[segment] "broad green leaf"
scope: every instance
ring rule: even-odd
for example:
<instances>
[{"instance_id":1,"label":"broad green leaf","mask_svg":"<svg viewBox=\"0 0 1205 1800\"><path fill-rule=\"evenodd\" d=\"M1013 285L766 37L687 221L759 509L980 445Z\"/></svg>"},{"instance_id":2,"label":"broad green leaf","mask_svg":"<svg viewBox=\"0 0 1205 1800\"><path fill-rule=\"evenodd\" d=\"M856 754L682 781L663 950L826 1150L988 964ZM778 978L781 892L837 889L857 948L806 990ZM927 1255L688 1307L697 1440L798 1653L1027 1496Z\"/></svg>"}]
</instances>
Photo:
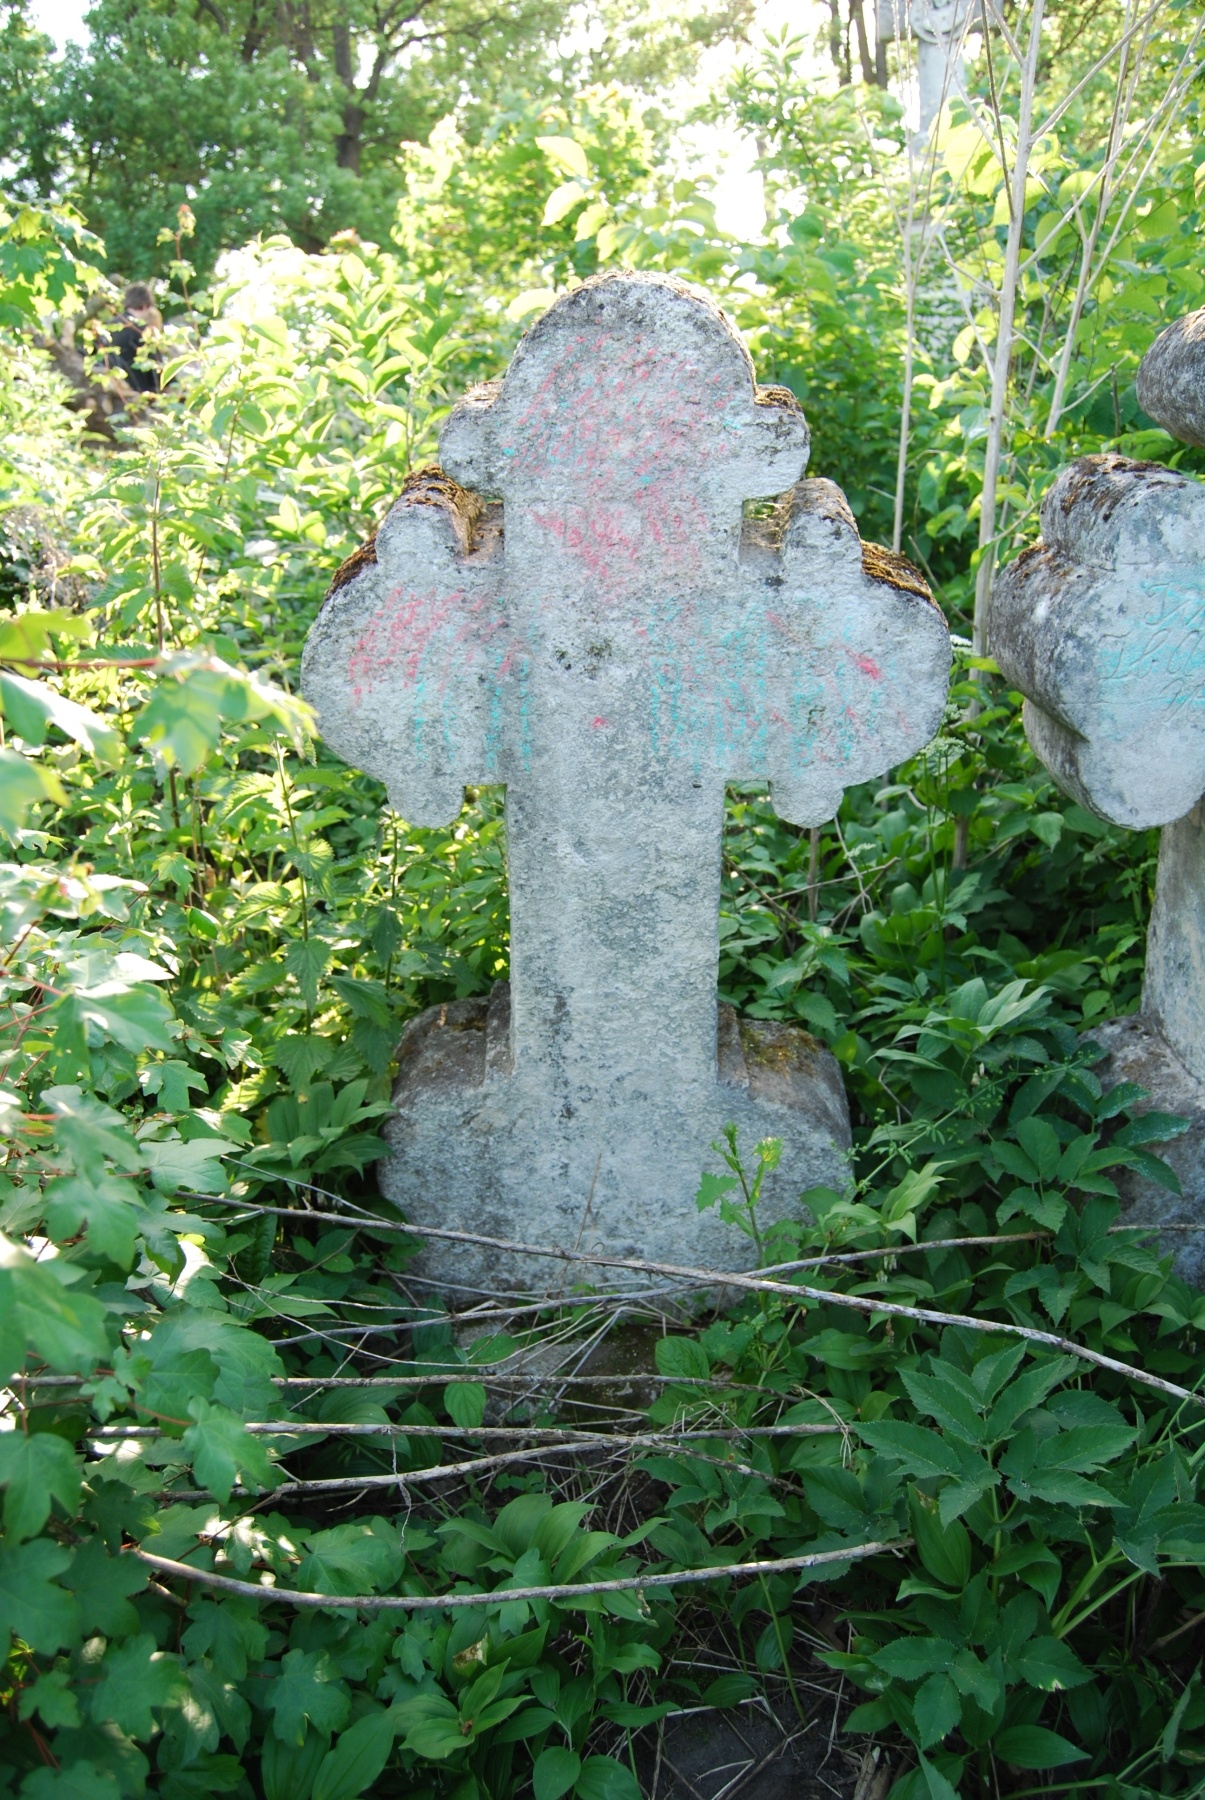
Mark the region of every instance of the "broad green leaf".
<instances>
[{"instance_id":1,"label":"broad green leaf","mask_svg":"<svg viewBox=\"0 0 1205 1800\"><path fill-rule=\"evenodd\" d=\"M0 829L11 837L23 828L31 807L46 799L63 808L68 804L66 795L56 773L38 761L7 748L0 748Z\"/></svg>"},{"instance_id":2,"label":"broad green leaf","mask_svg":"<svg viewBox=\"0 0 1205 1800\"><path fill-rule=\"evenodd\" d=\"M62 1177L49 1183L45 1189L46 1227L50 1238L59 1243L75 1237L86 1229L88 1246L123 1269L129 1269L133 1262L143 1204L138 1188L131 1182L101 1172L92 1175L86 1173Z\"/></svg>"},{"instance_id":3,"label":"broad green leaf","mask_svg":"<svg viewBox=\"0 0 1205 1800\"><path fill-rule=\"evenodd\" d=\"M150 1737L155 1725L154 1710L168 1705L187 1691L187 1682L178 1657L159 1650L149 1633L107 1647L89 1701L90 1716L99 1724L112 1723L132 1737Z\"/></svg>"},{"instance_id":4,"label":"broad green leaf","mask_svg":"<svg viewBox=\"0 0 1205 1800\"><path fill-rule=\"evenodd\" d=\"M1066 1643L1051 1636L1032 1638L1009 1656L1009 1664L1031 1686L1047 1691L1057 1691L1080 1686L1092 1679L1090 1673Z\"/></svg>"},{"instance_id":5,"label":"broad green leaf","mask_svg":"<svg viewBox=\"0 0 1205 1800\"><path fill-rule=\"evenodd\" d=\"M309 1551L297 1571L297 1584L320 1593L343 1595L379 1591L391 1587L400 1576L403 1560L396 1529L383 1519L375 1518L347 1522L309 1535L304 1539Z\"/></svg>"},{"instance_id":6,"label":"broad green leaf","mask_svg":"<svg viewBox=\"0 0 1205 1800\"><path fill-rule=\"evenodd\" d=\"M549 195L544 208L541 223L546 226L557 224L569 213L576 204L587 198L587 189L577 180L570 180L560 185Z\"/></svg>"},{"instance_id":7,"label":"broad green leaf","mask_svg":"<svg viewBox=\"0 0 1205 1800\"><path fill-rule=\"evenodd\" d=\"M130 1597L145 1589L150 1578L150 1569L127 1554L108 1554L100 1537L90 1537L77 1548L70 1567L62 1577L62 1585L74 1592L83 1631L99 1631L109 1638L126 1636L138 1630L138 1616Z\"/></svg>"},{"instance_id":8,"label":"broad green leaf","mask_svg":"<svg viewBox=\"0 0 1205 1800\"><path fill-rule=\"evenodd\" d=\"M935 1673L943 1673L949 1670L957 1653L957 1646L944 1638L901 1636L875 1653L871 1659L875 1665L891 1675L906 1680L917 1680Z\"/></svg>"},{"instance_id":9,"label":"broad green leaf","mask_svg":"<svg viewBox=\"0 0 1205 1800\"><path fill-rule=\"evenodd\" d=\"M81 1724L77 1686L69 1669L51 1668L38 1673L36 1681L24 1687L18 1698L17 1715L23 1721L37 1715L45 1726L53 1730L76 1728ZM24 1786L24 1792L29 1793L28 1781Z\"/></svg>"},{"instance_id":10,"label":"broad green leaf","mask_svg":"<svg viewBox=\"0 0 1205 1800\"><path fill-rule=\"evenodd\" d=\"M535 1762L532 1778L535 1800L559 1800L575 1785L582 1770L581 1758L574 1752L562 1746L552 1746L543 1750Z\"/></svg>"},{"instance_id":11,"label":"broad green leaf","mask_svg":"<svg viewBox=\"0 0 1205 1800\"><path fill-rule=\"evenodd\" d=\"M664 1375L694 1378L706 1378L711 1371L706 1353L696 1338L677 1335L658 1338L655 1348L655 1360L658 1371Z\"/></svg>"},{"instance_id":12,"label":"broad green leaf","mask_svg":"<svg viewBox=\"0 0 1205 1800\"><path fill-rule=\"evenodd\" d=\"M699 1211L707 1210L739 1185L735 1175L721 1176L706 1170L702 1175L696 1199L696 1204Z\"/></svg>"},{"instance_id":13,"label":"broad green leaf","mask_svg":"<svg viewBox=\"0 0 1205 1800\"><path fill-rule=\"evenodd\" d=\"M278 1477L262 1439L248 1435L236 1414L203 1398L195 1398L188 1407L195 1422L184 1434L183 1445L190 1456L198 1484L210 1489L223 1504L229 1501L233 1485L239 1481L254 1488L269 1489L276 1485Z\"/></svg>"},{"instance_id":14,"label":"broad green leaf","mask_svg":"<svg viewBox=\"0 0 1205 1800\"><path fill-rule=\"evenodd\" d=\"M575 139L565 136L536 136L535 141L538 148L555 163L583 181L589 177L589 166L585 151Z\"/></svg>"},{"instance_id":15,"label":"broad green leaf","mask_svg":"<svg viewBox=\"0 0 1205 1800\"><path fill-rule=\"evenodd\" d=\"M283 1742L275 1729L264 1732L260 1761L260 1776L265 1800L311 1800L312 1788L319 1767L327 1754L328 1732L310 1727L307 1731L303 1722L303 1738L299 1744Z\"/></svg>"},{"instance_id":16,"label":"broad green leaf","mask_svg":"<svg viewBox=\"0 0 1205 1800\"><path fill-rule=\"evenodd\" d=\"M283 1743L300 1746L305 1742L307 1721L321 1734L340 1730L347 1718L350 1704L348 1691L325 1651L305 1651L293 1648L283 1656L280 1675L269 1684L266 1693L266 1704L272 1715L274 1733Z\"/></svg>"},{"instance_id":17,"label":"broad green leaf","mask_svg":"<svg viewBox=\"0 0 1205 1800\"><path fill-rule=\"evenodd\" d=\"M970 1575L971 1561L971 1545L969 1535L961 1523L954 1519L945 1524L941 1521L935 1504L922 1495L918 1489L912 1488L909 1495L909 1514L918 1552L925 1569L945 1586L960 1591L965 1587Z\"/></svg>"},{"instance_id":18,"label":"broad green leaf","mask_svg":"<svg viewBox=\"0 0 1205 1800\"><path fill-rule=\"evenodd\" d=\"M390 1712L382 1711L361 1718L341 1733L332 1749L319 1766L313 1789L312 1800L354 1800L378 1779L392 1750L397 1722Z\"/></svg>"},{"instance_id":19,"label":"broad green leaf","mask_svg":"<svg viewBox=\"0 0 1205 1800\"><path fill-rule=\"evenodd\" d=\"M0 1320L16 1326L25 1339L55 1370L89 1372L109 1354L104 1307L87 1294L72 1294L68 1283L79 1271L58 1261L38 1262L0 1234ZM15 1333L4 1333L0 1346L9 1356L18 1340ZM0 1377L7 1376L17 1364L16 1359L8 1369L0 1369Z\"/></svg>"},{"instance_id":20,"label":"broad green leaf","mask_svg":"<svg viewBox=\"0 0 1205 1800\"><path fill-rule=\"evenodd\" d=\"M913 1712L920 1749L926 1749L945 1738L957 1725L961 1716L961 1700L954 1683L947 1673L934 1673L923 1682L913 1699Z\"/></svg>"},{"instance_id":21,"label":"broad green leaf","mask_svg":"<svg viewBox=\"0 0 1205 1800\"><path fill-rule=\"evenodd\" d=\"M52 1500L57 1500L69 1518L75 1513L83 1471L69 1443L52 1431L28 1432L16 1430L0 1434L0 1487L4 1488L3 1513L5 1532L14 1543L37 1535L49 1515Z\"/></svg>"},{"instance_id":22,"label":"broad green leaf","mask_svg":"<svg viewBox=\"0 0 1205 1800\"><path fill-rule=\"evenodd\" d=\"M479 1382L450 1382L445 1390L445 1407L452 1421L462 1429L473 1430L481 1425L485 1416L486 1390Z\"/></svg>"},{"instance_id":23,"label":"broad green leaf","mask_svg":"<svg viewBox=\"0 0 1205 1800\"><path fill-rule=\"evenodd\" d=\"M90 710L68 699L45 682L32 680L0 670L0 706L12 731L30 746L41 746L45 741L48 729L53 726L77 743L86 751L109 763L117 762L123 754L122 740L116 729Z\"/></svg>"},{"instance_id":24,"label":"broad green leaf","mask_svg":"<svg viewBox=\"0 0 1205 1800\"><path fill-rule=\"evenodd\" d=\"M938 1434L924 1427L896 1421L884 1421L876 1423L856 1425L859 1435L875 1449L897 1459L913 1472L925 1477L945 1474L958 1475L964 1466L962 1456Z\"/></svg>"},{"instance_id":25,"label":"broad green leaf","mask_svg":"<svg viewBox=\"0 0 1205 1800\"><path fill-rule=\"evenodd\" d=\"M71 1562L71 1551L43 1537L22 1545L0 1545L0 1645L6 1646L9 1632L23 1640L35 1651L48 1655L73 1643L79 1633L78 1612L74 1597L56 1582Z\"/></svg>"},{"instance_id":26,"label":"broad green leaf","mask_svg":"<svg viewBox=\"0 0 1205 1800\"><path fill-rule=\"evenodd\" d=\"M1087 1753L1050 1729L1036 1725L1016 1725L1002 1729L992 1741L992 1750L1004 1762L1025 1770L1045 1770L1062 1767L1086 1757Z\"/></svg>"},{"instance_id":27,"label":"broad green leaf","mask_svg":"<svg viewBox=\"0 0 1205 1800\"><path fill-rule=\"evenodd\" d=\"M121 1793L116 1776L111 1769L99 1767L91 1760L78 1760L56 1768L38 1767L26 1776L21 1786L23 1800L120 1800Z\"/></svg>"},{"instance_id":28,"label":"broad green leaf","mask_svg":"<svg viewBox=\"0 0 1205 1800\"><path fill-rule=\"evenodd\" d=\"M332 953L331 947L320 939L296 937L287 947L283 965L296 979L306 1005L312 1009L316 1006L321 980L330 962Z\"/></svg>"},{"instance_id":29,"label":"broad green leaf","mask_svg":"<svg viewBox=\"0 0 1205 1800\"><path fill-rule=\"evenodd\" d=\"M625 1762L597 1755L586 1758L573 1790L579 1800L641 1800L641 1790L631 1769Z\"/></svg>"}]
</instances>

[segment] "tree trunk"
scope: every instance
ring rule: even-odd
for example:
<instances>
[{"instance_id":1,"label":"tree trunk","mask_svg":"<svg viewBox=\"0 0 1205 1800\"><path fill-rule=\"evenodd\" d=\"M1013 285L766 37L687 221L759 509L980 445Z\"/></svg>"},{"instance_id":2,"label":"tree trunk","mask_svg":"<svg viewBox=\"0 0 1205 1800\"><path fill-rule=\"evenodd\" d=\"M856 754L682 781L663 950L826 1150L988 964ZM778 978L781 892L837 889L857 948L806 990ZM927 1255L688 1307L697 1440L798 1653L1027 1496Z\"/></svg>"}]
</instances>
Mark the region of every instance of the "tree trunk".
<instances>
[{"instance_id":1,"label":"tree trunk","mask_svg":"<svg viewBox=\"0 0 1205 1800\"><path fill-rule=\"evenodd\" d=\"M830 54L841 85L850 85L851 75L847 39L840 14L840 0L829 0L830 15L829 42Z\"/></svg>"},{"instance_id":2,"label":"tree trunk","mask_svg":"<svg viewBox=\"0 0 1205 1800\"><path fill-rule=\"evenodd\" d=\"M874 85L876 80L876 71L869 42L864 12L864 0L850 0L850 17L856 38L863 82L867 85Z\"/></svg>"},{"instance_id":3,"label":"tree trunk","mask_svg":"<svg viewBox=\"0 0 1205 1800\"><path fill-rule=\"evenodd\" d=\"M342 115L344 129L336 141L336 158L338 166L359 175L364 117L354 83L353 44L350 30L346 22L333 26L333 46L335 71L348 93Z\"/></svg>"}]
</instances>

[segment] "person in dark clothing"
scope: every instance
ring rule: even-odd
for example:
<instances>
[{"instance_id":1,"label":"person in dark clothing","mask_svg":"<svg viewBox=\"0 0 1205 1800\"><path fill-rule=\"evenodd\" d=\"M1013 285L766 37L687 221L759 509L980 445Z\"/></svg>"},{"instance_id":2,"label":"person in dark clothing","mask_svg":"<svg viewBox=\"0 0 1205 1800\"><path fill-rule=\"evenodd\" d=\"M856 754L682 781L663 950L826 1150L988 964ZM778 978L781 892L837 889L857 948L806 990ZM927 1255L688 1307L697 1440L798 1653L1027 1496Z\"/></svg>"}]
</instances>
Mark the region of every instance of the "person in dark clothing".
<instances>
[{"instance_id":1,"label":"person in dark clothing","mask_svg":"<svg viewBox=\"0 0 1205 1800\"><path fill-rule=\"evenodd\" d=\"M159 371L146 365L147 358L142 354L145 334L161 326L162 321L149 288L143 284L132 284L125 290L123 318L110 336L110 343L116 352L112 367L118 368L130 388L138 394L151 394L160 392Z\"/></svg>"}]
</instances>

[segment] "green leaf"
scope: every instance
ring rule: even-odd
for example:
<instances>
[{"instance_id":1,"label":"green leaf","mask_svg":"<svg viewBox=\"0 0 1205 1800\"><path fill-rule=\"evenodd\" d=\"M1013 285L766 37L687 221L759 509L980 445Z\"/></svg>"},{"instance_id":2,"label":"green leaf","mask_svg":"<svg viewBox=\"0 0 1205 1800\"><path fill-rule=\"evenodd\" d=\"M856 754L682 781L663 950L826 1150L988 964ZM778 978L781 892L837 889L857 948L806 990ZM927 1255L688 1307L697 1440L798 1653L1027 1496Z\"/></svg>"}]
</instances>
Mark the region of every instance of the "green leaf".
<instances>
[{"instance_id":1,"label":"green leaf","mask_svg":"<svg viewBox=\"0 0 1205 1800\"><path fill-rule=\"evenodd\" d=\"M296 978L305 1004L312 1010L316 1007L320 983L331 959L331 947L319 939L297 937L289 945L284 956L284 967Z\"/></svg>"},{"instance_id":2,"label":"green leaf","mask_svg":"<svg viewBox=\"0 0 1205 1800\"><path fill-rule=\"evenodd\" d=\"M346 1686L340 1679L326 1651L309 1652L295 1649L287 1652L282 1661L280 1675L268 1685L266 1703L272 1714L275 1735L285 1744L300 1746L305 1742L307 1720L320 1734L339 1730L346 1721L351 1701Z\"/></svg>"},{"instance_id":3,"label":"green leaf","mask_svg":"<svg viewBox=\"0 0 1205 1800\"><path fill-rule=\"evenodd\" d=\"M918 1759L918 1766L924 1781L929 1800L959 1800L958 1792L944 1774L927 1758L922 1753Z\"/></svg>"},{"instance_id":4,"label":"green leaf","mask_svg":"<svg viewBox=\"0 0 1205 1800\"><path fill-rule=\"evenodd\" d=\"M954 1682L947 1673L934 1673L923 1682L913 1700L913 1711L919 1747L924 1750L945 1738L958 1725L961 1715L961 1700Z\"/></svg>"},{"instance_id":5,"label":"green leaf","mask_svg":"<svg viewBox=\"0 0 1205 1800\"><path fill-rule=\"evenodd\" d=\"M950 1669L957 1653L957 1645L943 1638L935 1637L905 1637L897 1639L874 1654L871 1659L875 1665L891 1675L904 1680L917 1680L935 1673L945 1673Z\"/></svg>"},{"instance_id":6,"label":"green leaf","mask_svg":"<svg viewBox=\"0 0 1205 1800\"><path fill-rule=\"evenodd\" d=\"M705 1378L709 1375L710 1367L706 1353L695 1338L684 1336L667 1336L657 1339L654 1353L657 1370L664 1375L694 1378Z\"/></svg>"},{"instance_id":7,"label":"green leaf","mask_svg":"<svg viewBox=\"0 0 1205 1800\"><path fill-rule=\"evenodd\" d=\"M397 1720L388 1712L382 1711L361 1718L342 1733L319 1767L313 1789L313 1800L354 1800L377 1780L384 1768L393 1746Z\"/></svg>"},{"instance_id":8,"label":"green leaf","mask_svg":"<svg viewBox=\"0 0 1205 1800\"><path fill-rule=\"evenodd\" d=\"M1002 1761L1025 1770L1044 1770L1061 1767L1085 1758L1088 1753L1053 1731L1037 1725L1018 1725L1005 1728L996 1734L991 1746L994 1752Z\"/></svg>"},{"instance_id":9,"label":"green leaf","mask_svg":"<svg viewBox=\"0 0 1205 1800\"><path fill-rule=\"evenodd\" d=\"M62 808L68 804L66 795L56 773L38 761L7 748L0 748L0 829L11 838L23 828L31 806L47 799Z\"/></svg>"},{"instance_id":10,"label":"green leaf","mask_svg":"<svg viewBox=\"0 0 1205 1800\"><path fill-rule=\"evenodd\" d=\"M108 1555L100 1537L92 1537L76 1549L70 1568L62 1578L62 1584L75 1594L81 1625L85 1632L95 1630L109 1637L127 1636L137 1630L138 1616L129 1597L144 1590L151 1574L147 1566L124 1554Z\"/></svg>"},{"instance_id":11,"label":"green leaf","mask_svg":"<svg viewBox=\"0 0 1205 1800\"><path fill-rule=\"evenodd\" d=\"M265 1800L311 1800L312 1788L319 1768L327 1753L327 1733L310 1727L300 1744L284 1743L274 1730L264 1734L260 1760L260 1776Z\"/></svg>"},{"instance_id":12,"label":"green leaf","mask_svg":"<svg viewBox=\"0 0 1205 1800\"><path fill-rule=\"evenodd\" d=\"M728 1193L739 1185L735 1175L722 1176L705 1170L701 1175L700 1184L696 1197L696 1206L701 1213L716 1204Z\"/></svg>"},{"instance_id":13,"label":"green leaf","mask_svg":"<svg viewBox=\"0 0 1205 1800\"><path fill-rule=\"evenodd\" d=\"M142 1207L139 1189L132 1182L104 1173L104 1169L60 1178L49 1183L45 1189L46 1229L57 1244L76 1237L86 1228L89 1248L124 1270L130 1268L134 1260Z\"/></svg>"},{"instance_id":14,"label":"green leaf","mask_svg":"<svg viewBox=\"0 0 1205 1800\"><path fill-rule=\"evenodd\" d=\"M0 1435L0 1486L4 1486L4 1525L7 1534L15 1543L37 1535L49 1515L52 1498L58 1501L69 1518L76 1512L83 1472L69 1444L55 1433L14 1431Z\"/></svg>"},{"instance_id":15,"label":"green leaf","mask_svg":"<svg viewBox=\"0 0 1205 1800\"><path fill-rule=\"evenodd\" d=\"M1008 1657L1009 1666L1033 1687L1046 1691L1058 1691L1082 1686L1091 1679L1091 1675L1066 1643L1051 1636L1031 1638Z\"/></svg>"},{"instance_id":16,"label":"green leaf","mask_svg":"<svg viewBox=\"0 0 1205 1800\"><path fill-rule=\"evenodd\" d=\"M742 1701L753 1697L760 1690L760 1684L750 1675L733 1673L718 1677L703 1691L702 1702L705 1706L723 1709L735 1706Z\"/></svg>"},{"instance_id":17,"label":"green leaf","mask_svg":"<svg viewBox=\"0 0 1205 1800\"><path fill-rule=\"evenodd\" d=\"M348 1522L307 1536L304 1540L311 1553L300 1564L297 1575L298 1585L316 1592L337 1595L380 1591L391 1586L401 1574L403 1559L396 1528L380 1517Z\"/></svg>"},{"instance_id":18,"label":"green leaf","mask_svg":"<svg viewBox=\"0 0 1205 1800\"><path fill-rule=\"evenodd\" d=\"M481 1383L456 1381L449 1384L445 1391L445 1407L454 1424L466 1430L474 1430L480 1426L484 1418L486 1402L486 1389Z\"/></svg>"},{"instance_id":19,"label":"green leaf","mask_svg":"<svg viewBox=\"0 0 1205 1800\"><path fill-rule=\"evenodd\" d=\"M87 1171L108 1160L127 1172L136 1172L144 1167L144 1159L134 1139L127 1119L75 1084L48 1087L43 1091L42 1102L54 1116L56 1140L68 1151L76 1171Z\"/></svg>"},{"instance_id":20,"label":"green leaf","mask_svg":"<svg viewBox=\"0 0 1205 1800\"><path fill-rule=\"evenodd\" d=\"M601 1756L590 1756L583 1764L574 1790L579 1800L641 1800L640 1786L627 1763Z\"/></svg>"},{"instance_id":21,"label":"green leaf","mask_svg":"<svg viewBox=\"0 0 1205 1800\"><path fill-rule=\"evenodd\" d=\"M957 1450L934 1431L904 1422L884 1421L856 1426L859 1435L875 1449L896 1458L914 1473L926 1477L944 1474L957 1475L962 1471L963 1460Z\"/></svg>"},{"instance_id":22,"label":"green leaf","mask_svg":"<svg viewBox=\"0 0 1205 1800\"><path fill-rule=\"evenodd\" d=\"M555 225L565 218L575 205L588 198L588 191L578 180L574 179L561 184L548 196L540 222L545 226Z\"/></svg>"},{"instance_id":23,"label":"green leaf","mask_svg":"<svg viewBox=\"0 0 1205 1800\"><path fill-rule=\"evenodd\" d=\"M41 746L45 741L48 729L53 726L80 745L82 749L106 762L114 763L120 760L124 747L119 732L90 710L70 700L45 683L0 671L0 706L13 732L31 746Z\"/></svg>"},{"instance_id":24,"label":"green leaf","mask_svg":"<svg viewBox=\"0 0 1205 1800\"><path fill-rule=\"evenodd\" d=\"M41 1264L0 1233L0 1321L15 1321L22 1335L55 1370L89 1372L109 1355L104 1307L89 1295L71 1295L67 1283L80 1272L56 1260ZM14 1336L5 1334L4 1351L9 1355ZM17 1361L0 1371L0 1378L9 1375Z\"/></svg>"},{"instance_id":25,"label":"green leaf","mask_svg":"<svg viewBox=\"0 0 1205 1800\"><path fill-rule=\"evenodd\" d=\"M535 1800L558 1800L570 1790L577 1781L582 1769L581 1758L571 1750L558 1745L545 1749L536 1760L533 1770L532 1781Z\"/></svg>"},{"instance_id":26,"label":"green leaf","mask_svg":"<svg viewBox=\"0 0 1205 1800\"><path fill-rule=\"evenodd\" d=\"M268 1489L276 1485L278 1478L262 1438L255 1438L246 1432L240 1419L227 1408L198 1397L191 1402L188 1410L196 1423L183 1434L183 1445L192 1460L197 1481L212 1491L223 1504L229 1501L233 1485L240 1479L247 1485Z\"/></svg>"},{"instance_id":27,"label":"green leaf","mask_svg":"<svg viewBox=\"0 0 1205 1800\"><path fill-rule=\"evenodd\" d=\"M535 144L551 160L571 174L585 181L589 176L589 167L585 151L575 139L565 136L536 136Z\"/></svg>"},{"instance_id":28,"label":"green leaf","mask_svg":"<svg viewBox=\"0 0 1205 1800\"><path fill-rule=\"evenodd\" d=\"M918 1553L926 1570L945 1586L960 1591L969 1580L971 1563L971 1545L969 1535L958 1520L942 1523L936 1505L925 1497L914 1486L909 1495L910 1518Z\"/></svg>"},{"instance_id":29,"label":"green leaf","mask_svg":"<svg viewBox=\"0 0 1205 1800\"><path fill-rule=\"evenodd\" d=\"M65 1668L53 1668L39 1673L35 1682L24 1687L18 1698L18 1717L25 1721L36 1713L49 1729L73 1729L80 1725L79 1706L75 1683L71 1671Z\"/></svg>"},{"instance_id":30,"label":"green leaf","mask_svg":"<svg viewBox=\"0 0 1205 1800\"><path fill-rule=\"evenodd\" d=\"M1041 1182L1051 1181L1057 1174L1062 1154L1060 1139L1048 1119L1035 1115L1020 1120L1015 1127L1016 1137L1036 1169ZM998 1153L999 1146L994 1146Z\"/></svg>"},{"instance_id":31,"label":"green leaf","mask_svg":"<svg viewBox=\"0 0 1205 1800\"><path fill-rule=\"evenodd\" d=\"M57 1584L55 1578L63 1573L71 1561L70 1551L46 1538L22 1545L0 1546L0 1643L4 1643L10 1631L39 1653L50 1654L73 1643L78 1634L78 1612L74 1597Z\"/></svg>"},{"instance_id":32,"label":"green leaf","mask_svg":"<svg viewBox=\"0 0 1205 1800\"><path fill-rule=\"evenodd\" d=\"M187 1682L177 1657L159 1650L150 1634L144 1634L107 1647L89 1703L90 1714L97 1723L113 1723L130 1736L146 1738L152 1734L155 1724L153 1710L167 1705L187 1691Z\"/></svg>"},{"instance_id":33,"label":"green leaf","mask_svg":"<svg viewBox=\"0 0 1205 1800\"><path fill-rule=\"evenodd\" d=\"M99 1767L90 1760L79 1760L58 1768L45 1767L36 1769L26 1776L21 1786L22 1800L121 1800L121 1793L116 1776L111 1769Z\"/></svg>"}]
</instances>

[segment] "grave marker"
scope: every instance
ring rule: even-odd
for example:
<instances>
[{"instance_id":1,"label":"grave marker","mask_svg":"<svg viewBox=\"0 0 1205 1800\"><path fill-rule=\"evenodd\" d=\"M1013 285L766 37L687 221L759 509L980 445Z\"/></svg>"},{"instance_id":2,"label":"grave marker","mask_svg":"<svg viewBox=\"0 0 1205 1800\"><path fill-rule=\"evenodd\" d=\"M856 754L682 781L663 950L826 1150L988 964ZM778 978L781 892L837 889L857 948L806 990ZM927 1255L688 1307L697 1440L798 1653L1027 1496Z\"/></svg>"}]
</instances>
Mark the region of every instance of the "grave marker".
<instances>
[{"instance_id":1,"label":"grave marker","mask_svg":"<svg viewBox=\"0 0 1205 1800\"><path fill-rule=\"evenodd\" d=\"M800 407L785 389L757 389L745 347L718 309L664 277L599 277L557 302L521 342L504 380L474 390L449 418L441 438L442 468L413 475L371 544L341 570L306 646L302 683L333 749L384 780L396 809L412 824L445 824L461 811L464 784L506 783L512 979L490 997L432 1009L406 1028L382 1189L412 1218L514 1239L725 1267L747 1266L749 1245L693 1203L710 1142L733 1119L747 1153L765 1135L783 1138L785 1154L766 1195L770 1217L811 1184L845 1185L848 1118L838 1066L805 1032L736 1017L716 1002L724 782L767 781L779 815L804 826L830 819L846 785L873 776L924 744L940 723L949 659L947 629L921 580L904 560L861 544L843 495L827 481L799 482L809 437ZM579 1271L429 1246L424 1267L447 1285L574 1283ZM789 491L773 520L741 522L743 502Z\"/></svg>"},{"instance_id":2,"label":"grave marker","mask_svg":"<svg viewBox=\"0 0 1205 1800\"><path fill-rule=\"evenodd\" d=\"M1137 1082L1149 1091L1157 1108L1193 1118L1193 1130L1161 1149L1181 1177L1183 1200L1130 1175L1124 1184L1135 1221L1205 1223L1205 805L1205 484L1157 464L1103 454L1085 458L1062 473L1041 506L1042 541L1002 573L990 604L989 648L1005 674L1027 697L1023 717L1030 743L1062 788L1099 816L1134 829L1163 826L1141 1012L1094 1027L1091 1035L1111 1052L1102 1077ZM1150 416L1190 442L1205 442L1205 317L1205 311L1170 326L1150 349L1139 373L1138 396ZM1205 1241L1187 1235L1174 1240L1180 1272L1197 1281L1205 1277Z\"/></svg>"}]
</instances>

